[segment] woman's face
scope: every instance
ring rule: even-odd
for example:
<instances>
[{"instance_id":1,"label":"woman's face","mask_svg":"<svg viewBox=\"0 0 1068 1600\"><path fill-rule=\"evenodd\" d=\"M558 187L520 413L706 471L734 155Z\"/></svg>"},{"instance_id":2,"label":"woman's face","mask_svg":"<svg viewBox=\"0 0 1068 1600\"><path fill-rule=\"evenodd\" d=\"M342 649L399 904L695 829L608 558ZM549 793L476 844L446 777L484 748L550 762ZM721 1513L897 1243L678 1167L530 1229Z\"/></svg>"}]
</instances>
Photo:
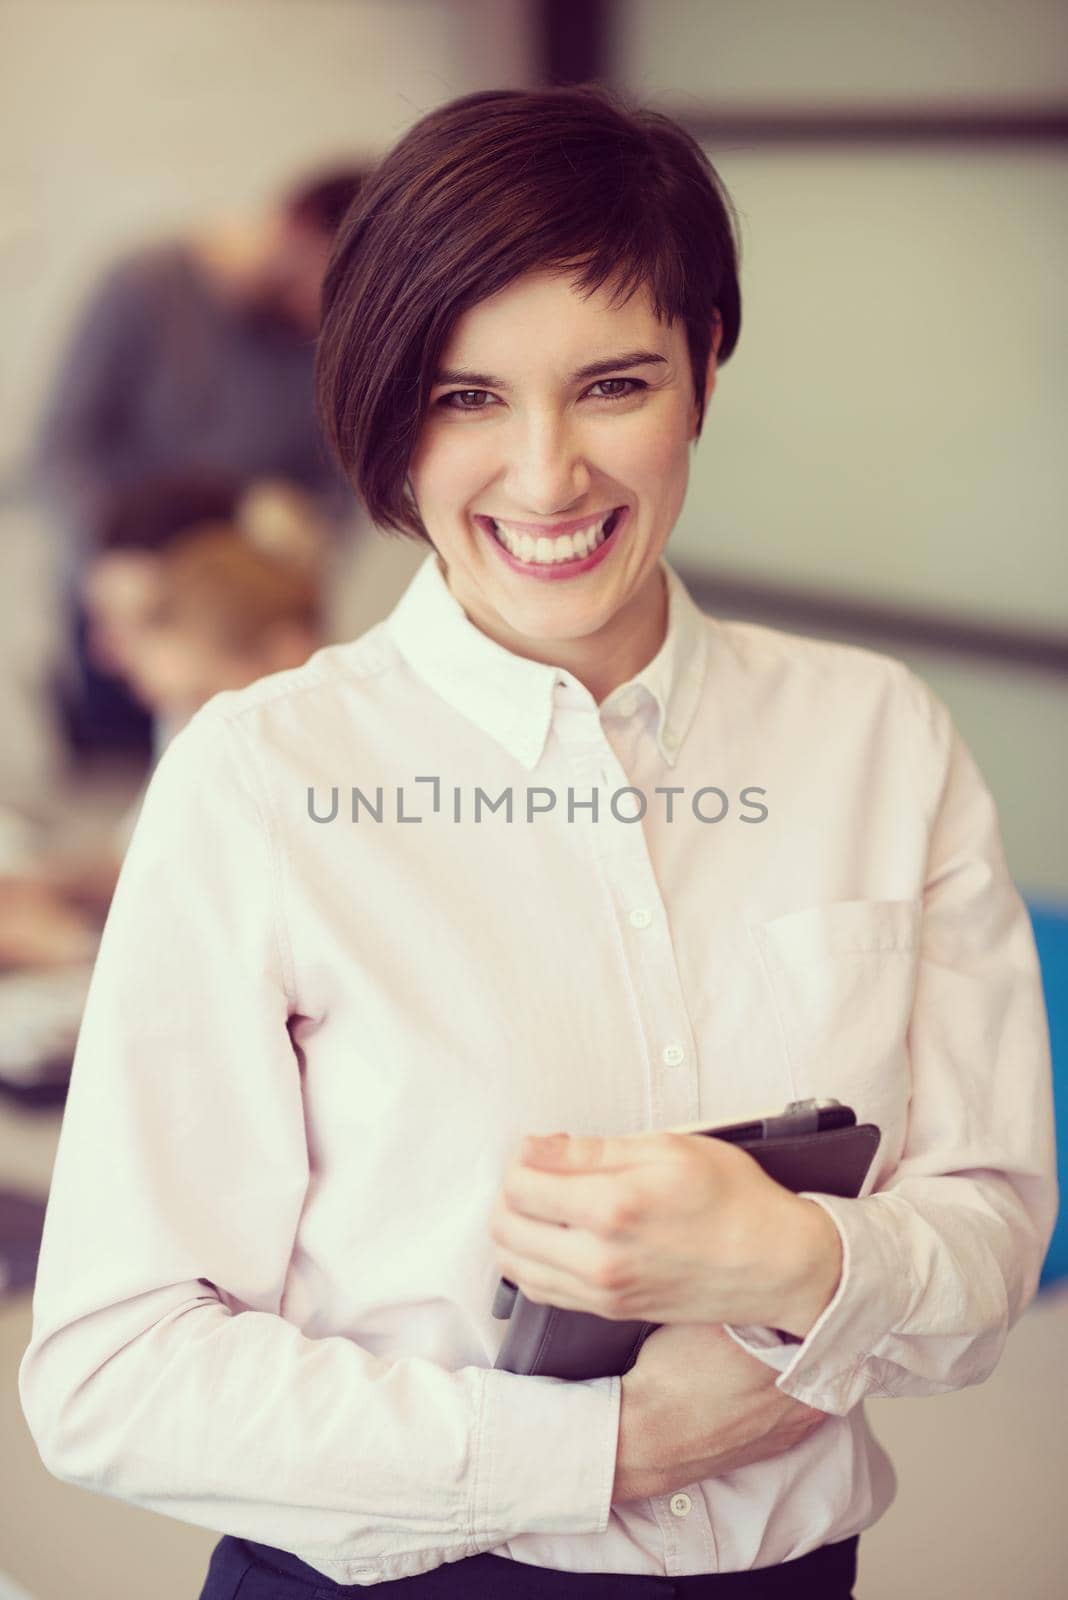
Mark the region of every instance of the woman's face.
<instances>
[{"instance_id":1,"label":"woman's face","mask_svg":"<svg viewBox=\"0 0 1068 1600\"><path fill-rule=\"evenodd\" d=\"M410 468L411 485L425 526L442 562L450 589L474 625L517 654L566 667L600 699L652 659L662 642L667 610L658 563L685 497L697 412L685 328L660 324L644 287L621 307L612 308L607 287L584 300L564 275L529 273L459 317L447 342ZM714 388L718 327L709 364L706 398Z\"/></svg>"}]
</instances>

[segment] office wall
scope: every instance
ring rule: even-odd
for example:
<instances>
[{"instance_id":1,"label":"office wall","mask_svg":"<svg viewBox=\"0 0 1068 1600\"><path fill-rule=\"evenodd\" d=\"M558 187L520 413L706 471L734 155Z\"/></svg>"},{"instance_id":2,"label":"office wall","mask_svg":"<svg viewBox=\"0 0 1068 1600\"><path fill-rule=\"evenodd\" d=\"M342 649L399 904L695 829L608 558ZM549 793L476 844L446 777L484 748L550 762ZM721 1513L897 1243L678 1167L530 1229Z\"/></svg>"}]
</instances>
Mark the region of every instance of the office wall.
<instances>
[{"instance_id":1,"label":"office wall","mask_svg":"<svg viewBox=\"0 0 1068 1600\"><path fill-rule=\"evenodd\" d=\"M707 147L740 212L744 273L743 336L723 375L695 461L691 492L676 541L688 560L728 562L732 569L993 619L1057 627L1068 621L1068 546L1064 538L1067 480L1060 446L1068 393L1068 325L1063 314L1062 281L1068 233L1068 161L1064 145L1033 143L953 145L761 144L742 136ZM791 0L625 0L616 68L631 92L678 108L734 112L1033 107L1067 99L1068 11L1048 0L916 0L805 4L802 22Z\"/></svg>"},{"instance_id":2,"label":"office wall","mask_svg":"<svg viewBox=\"0 0 1068 1600\"><path fill-rule=\"evenodd\" d=\"M754 106L850 106L872 110L880 104L912 105L1043 104L1064 95L1068 17L1060 0L820 0L650 0L617 0L616 70L643 93L676 97L733 109Z\"/></svg>"},{"instance_id":3,"label":"office wall","mask_svg":"<svg viewBox=\"0 0 1068 1600\"><path fill-rule=\"evenodd\" d=\"M25 444L51 359L96 271L120 249L231 210L248 211L321 159L377 156L422 113L459 94L525 79L529 71L528 8L517 0L216 0L0 0L0 346L0 479L15 464Z\"/></svg>"},{"instance_id":4,"label":"office wall","mask_svg":"<svg viewBox=\"0 0 1068 1600\"><path fill-rule=\"evenodd\" d=\"M1064 631L1068 620L1068 478L1062 441L1068 405L1068 326L1063 307L1063 265L1068 244L1068 145L1032 141L958 143L768 142L740 133L705 144L738 210L742 249L743 326L737 350L722 371L693 460L690 491L670 548L678 560L693 567L1011 625ZM801 8L787 0L622 0L614 70L632 98L687 113L768 114L1031 110L1068 102L1068 9L1049 0L812 1ZM895 648L946 698L999 803L1011 869L1024 888L1037 895L1068 895L1068 702L1062 677Z\"/></svg>"}]
</instances>

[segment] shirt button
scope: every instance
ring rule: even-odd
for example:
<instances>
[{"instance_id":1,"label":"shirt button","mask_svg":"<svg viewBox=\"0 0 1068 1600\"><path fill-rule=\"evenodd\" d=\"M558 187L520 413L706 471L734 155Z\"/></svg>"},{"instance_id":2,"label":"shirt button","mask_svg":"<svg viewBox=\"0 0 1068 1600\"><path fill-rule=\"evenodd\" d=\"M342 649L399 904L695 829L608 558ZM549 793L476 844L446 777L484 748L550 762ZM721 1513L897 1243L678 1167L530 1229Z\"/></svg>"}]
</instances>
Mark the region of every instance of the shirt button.
<instances>
[{"instance_id":1,"label":"shirt button","mask_svg":"<svg viewBox=\"0 0 1068 1600\"><path fill-rule=\"evenodd\" d=\"M665 1047L662 1053L662 1059L664 1063L669 1066L674 1066L678 1065L683 1061L685 1052L681 1046L675 1044Z\"/></svg>"},{"instance_id":2,"label":"shirt button","mask_svg":"<svg viewBox=\"0 0 1068 1600\"><path fill-rule=\"evenodd\" d=\"M669 1504L673 1514L680 1517L687 1515L692 1508L692 1499L684 1492L677 1492L671 1496Z\"/></svg>"},{"instance_id":3,"label":"shirt button","mask_svg":"<svg viewBox=\"0 0 1068 1600\"><path fill-rule=\"evenodd\" d=\"M635 690L626 693L619 699L617 707L618 713L626 718L632 715L637 708L638 700L638 694Z\"/></svg>"},{"instance_id":4,"label":"shirt button","mask_svg":"<svg viewBox=\"0 0 1068 1600\"><path fill-rule=\"evenodd\" d=\"M678 746L679 740L678 734L671 728L666 728L663 733L662 741L666 749L673 750Z\"/></svg>"},{"instance_id":5,"label":"shirt button","mask_svg":"<svg viewBox=\"0 0 1068 1600\"><path fill-rule=\"evenodd\" d=\"M652 920L652 914L646 907L632 909L629 915L630 924L637 929L643 929L649 926Z\"/></svg>"}]
</instances>

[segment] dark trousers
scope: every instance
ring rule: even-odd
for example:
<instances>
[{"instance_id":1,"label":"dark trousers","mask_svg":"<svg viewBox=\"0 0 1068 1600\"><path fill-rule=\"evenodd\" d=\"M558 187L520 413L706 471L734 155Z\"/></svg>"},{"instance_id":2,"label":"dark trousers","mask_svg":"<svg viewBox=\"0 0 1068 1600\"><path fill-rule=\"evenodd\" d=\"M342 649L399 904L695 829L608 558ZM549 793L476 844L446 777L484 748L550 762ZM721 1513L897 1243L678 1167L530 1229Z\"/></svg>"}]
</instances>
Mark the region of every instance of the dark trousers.
<instances>
[{"instance_id":1,"label":"dark trousers","mask_svg":"<svg viewBox=\"0 0 1068 1600\"><path fill-rule=\"evenodd\" d=\"M207 1579L198 1600L333 1600L339 1596L379 1595L409 1600L553 1600L703 1600L823 1600L851 1600L856 1574L858 1537L822 1547L795 1561L746 1572L670 1578L604 1573L579 1573L536 1567L488 1552L442 1565L423 1575L368 1585L337 1585L289 1553L225 1535L213 1551Z\"/></svg>"}]
</instances>

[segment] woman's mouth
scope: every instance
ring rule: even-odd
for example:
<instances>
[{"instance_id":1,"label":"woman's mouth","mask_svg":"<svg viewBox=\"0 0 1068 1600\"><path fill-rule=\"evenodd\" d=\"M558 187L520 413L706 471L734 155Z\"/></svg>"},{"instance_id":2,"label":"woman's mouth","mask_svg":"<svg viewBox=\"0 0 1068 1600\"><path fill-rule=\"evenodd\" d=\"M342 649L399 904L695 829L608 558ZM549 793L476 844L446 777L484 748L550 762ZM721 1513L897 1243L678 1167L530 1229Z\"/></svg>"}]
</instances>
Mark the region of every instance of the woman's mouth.
<instances>
[{"instance_id":1,"label":"woman's mouth","mask_svg":"<svg viewBox=\"0 0 1068 1600\"><path fill-rule=\"evenodd\" d=\"M514 570L536 578L555 580L585 573L605 558L614 535L627 514L628 508L622 505L591 521L571 534L552 537L513 533L509 528L488 517L481 516L476 519L507 564Z\"/></svg>"}]
</instances>

